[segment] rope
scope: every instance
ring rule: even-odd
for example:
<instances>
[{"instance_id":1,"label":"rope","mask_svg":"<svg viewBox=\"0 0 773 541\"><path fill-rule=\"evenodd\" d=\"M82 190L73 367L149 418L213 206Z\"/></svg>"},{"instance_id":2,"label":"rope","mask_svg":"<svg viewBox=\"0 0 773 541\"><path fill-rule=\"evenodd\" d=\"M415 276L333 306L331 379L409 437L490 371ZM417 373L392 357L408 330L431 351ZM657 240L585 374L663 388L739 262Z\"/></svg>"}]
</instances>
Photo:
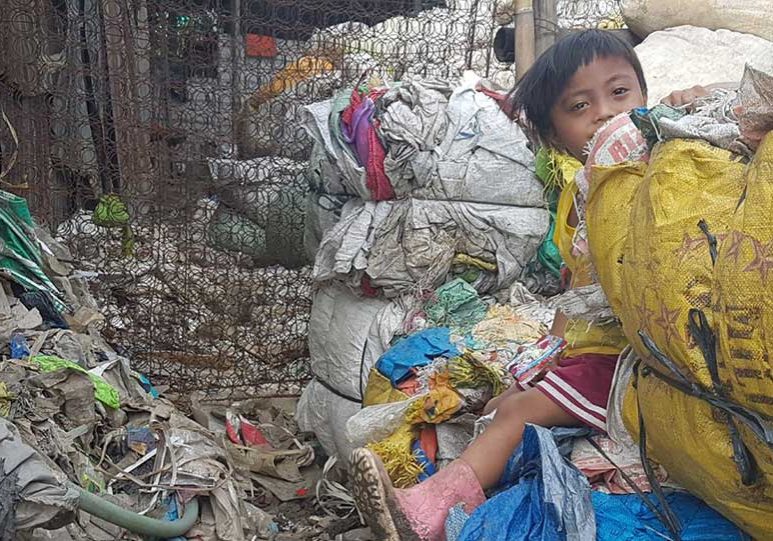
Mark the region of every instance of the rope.
<instances>
[{"instance_id":1,"label":"rope","mask_svg":"<svg viewBox=\"0 0 773 541\"><path fill-rule=\"evenodd\" d=\"M336 455L328 458L323 469L322 476L316 485L316 501L319 506L328 516L345 519L351 516L355 511L359 513L353 497L345 487L339 483L327 478L336 465L338 460ZM361 516L360 517L361 522L364 523Z\"/></svg>"}]
</instances>

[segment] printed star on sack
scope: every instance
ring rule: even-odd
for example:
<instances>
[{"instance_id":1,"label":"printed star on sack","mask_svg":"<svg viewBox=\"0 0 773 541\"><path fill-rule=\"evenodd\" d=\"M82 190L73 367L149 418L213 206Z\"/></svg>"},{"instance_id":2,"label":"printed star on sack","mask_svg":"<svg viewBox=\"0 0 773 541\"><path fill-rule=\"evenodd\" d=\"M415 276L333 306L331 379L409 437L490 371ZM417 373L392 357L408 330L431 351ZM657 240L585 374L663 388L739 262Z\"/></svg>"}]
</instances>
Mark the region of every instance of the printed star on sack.
<instances>
[{"instance_id":1,"label":"printed star on sack","mask_svg":"<svg viewBox=\"0 0 773 541\"><path fill-rule=\"evenodd\" d=\"M644 330L648 330L655 312L650 308L646 302L646 287L642 291L641 297L637 309L637 314L639 318L640 324Z\"/></svg>"},{"instance_id":2,"label":"printed star on sack","mask_svg":"<svg viewBox=\"0 0 773 541\"><path fill-rule=\"evenodd\" d=\"M656 325L663 330L665 334L666 344L670 345L672 340L679 337L679 333L676 324L681 313L681 309L672 310L668 310L665 304L661 304L660 314L658 318L654 320L655 325Z\"/></svg>"},{"instance_id":3,"label":"printed star on sack","mask_svg":"<svg viewBox=\"0 0 773 541\"><path fill-rule=\"evenodd\" d=\"M755 256L754 260L744 269L744 272L759 271L764 285L767 284L769 271L773 270L773 240L764 246L761 242L755 239L752 239Z\"/></svg>"},{"instance_id":4,"label":"printed star on sack","mask_svg":"<svg viewBox=\"0 0 773 541\"><path fill-rule=\"evenodd\" d=\"M725 258L728 260L732 260L736 264L741 254L741 249L743 245L743 242L746 238L744 234L738 231L733 231L730 235L731 239L730 244L725 254Z\"/></svg>"},{"instance_id":5,"label":"printed star on sack","mask_svg":"<svg viewBox=\"0 0 773 541\"><path fill-rule=\"evenodd\" d=\"M679 263L682 264L690 253L695 251L702 246L708 246L708 241L705 236L701 236L694 238L690 237L686 231L683 237L682 245L673 252L679 257Z\"/></svg>"}]
</instances>

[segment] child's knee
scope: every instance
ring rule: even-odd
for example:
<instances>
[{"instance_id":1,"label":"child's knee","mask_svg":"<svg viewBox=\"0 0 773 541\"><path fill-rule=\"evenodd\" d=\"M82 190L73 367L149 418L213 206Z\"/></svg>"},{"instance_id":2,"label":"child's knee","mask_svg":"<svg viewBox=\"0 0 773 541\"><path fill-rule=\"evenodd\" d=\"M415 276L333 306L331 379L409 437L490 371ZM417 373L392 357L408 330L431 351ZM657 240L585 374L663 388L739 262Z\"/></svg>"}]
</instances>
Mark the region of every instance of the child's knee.
<instances>
[{"instance_id":1,"label":"child's knee","mask_svg":"<svg viewBox=\"0 0 773 541\"><path fill-rule=\"evenodd\" d=\"M497 410L495 418L506 419L511 422L514 422L523 417L525 413L523 406L524 401L523 399L524 393L515 393L504 397L497 406Z\"/></svg>"}]
</instances>

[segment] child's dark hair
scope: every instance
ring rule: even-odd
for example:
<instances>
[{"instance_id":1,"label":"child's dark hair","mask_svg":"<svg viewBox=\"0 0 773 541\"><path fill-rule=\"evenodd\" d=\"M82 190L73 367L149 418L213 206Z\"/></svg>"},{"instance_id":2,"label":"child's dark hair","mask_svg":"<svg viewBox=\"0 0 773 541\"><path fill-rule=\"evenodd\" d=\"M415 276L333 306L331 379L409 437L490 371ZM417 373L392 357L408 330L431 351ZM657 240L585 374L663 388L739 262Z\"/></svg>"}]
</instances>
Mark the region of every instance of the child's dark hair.
<instances>
[{"instance_id":1,"label":"child's dark hair","mask_svg":"<svg viewBox=\"0 0 773 541\"><path fill-rule=\"evenodd\" d=\"M529 134L534 140L544 143L550 141L552 132L550 113L569 81L577 70L598 58L609 57L621 57L628 61L636 73L642 92L646 97L647 89L641 65L633 48L619 37L608 31L594 29L575 32L563 37L541 55L508 95L507 111L514 120L523 115L527 118Z\"/></svg>"}]
</instances>

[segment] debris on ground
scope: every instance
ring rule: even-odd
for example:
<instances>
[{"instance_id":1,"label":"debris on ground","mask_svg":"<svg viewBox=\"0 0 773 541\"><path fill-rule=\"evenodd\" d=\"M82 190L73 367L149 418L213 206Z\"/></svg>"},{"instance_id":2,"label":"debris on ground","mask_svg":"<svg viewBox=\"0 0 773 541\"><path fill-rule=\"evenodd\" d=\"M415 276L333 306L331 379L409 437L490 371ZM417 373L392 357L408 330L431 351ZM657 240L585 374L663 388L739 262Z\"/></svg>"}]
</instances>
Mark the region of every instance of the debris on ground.
<instances>
[{"instance_id":1,"label":"debris on ground","mask_svg":"<svg viewBox=\"0 0 773 541\"><path fill-rule=\"evenodd\" d=\"M2 480L3 537L9 539L139 539L139 535L114 524L110 515L100 516L85 511L89 494L102 505L116 504L113 514L155 518L167 521L185 521L191 508L198 511L188 537L237 541L247 539L334 539L351 530L361 530L360 522L333 461L327 465L316 441L300 432L295 421L295 400L282 398L216 399L216 393L193 393L187 402L190 411L183 411L164 397L163 389L135 370L130 359L117 353L102 334L106 319L129 313L124 307L104 316L86 284L77 259L64 246L36 227L23 199L3 193L1 199L16 210L5 213L3 269L10 269L0 281L0 338L4 344L0 364L0 434Z\"/></svg>"}]
</instances>

